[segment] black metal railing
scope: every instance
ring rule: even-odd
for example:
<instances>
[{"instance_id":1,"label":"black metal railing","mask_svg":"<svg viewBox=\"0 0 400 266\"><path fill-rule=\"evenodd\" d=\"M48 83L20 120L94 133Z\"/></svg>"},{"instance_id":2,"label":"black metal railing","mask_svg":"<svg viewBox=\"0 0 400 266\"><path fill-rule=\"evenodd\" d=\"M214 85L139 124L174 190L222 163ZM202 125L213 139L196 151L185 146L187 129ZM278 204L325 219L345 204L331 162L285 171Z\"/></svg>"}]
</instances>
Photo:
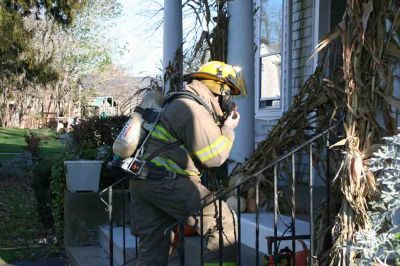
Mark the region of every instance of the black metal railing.
<instances>
[{"instance_id":1,"label":"black metal railing","mask_svg":"<svg viewBox=\"0 0 400 266\"><path fill-rule=\"evenodd\" d=\"M200 236L202 240L204 236L203 227L203 219L202 210L209 205L218 202L219 209L217 221L221 222L222 218L221 203L225 199L234 191L236 191L236 195L240 195L241 188L255 180L256 207L255 218L256 225L255 232L255 265L260 265L260 243L259 239L260 235L260 224L259 191L262 174L266 171L273 168L274 176L273 181L274 191L274 195L273 199L274 203L273 236L265 236L269 247L273 244L274 248L273 252L269 251L270 255L273 255L274 261L274 265L278 265L277 257L278 251L278 242L282 240L291 240L293 256L291 265L296 265L296 241L307 239L309 240L308 265L314 265L315 256L314 247L314 206L313 202L314 196L314 185L313 180L314 176L313 161L313 144L319 139L325 136L327 140L326 145L328 155L329 143L329 132L340 124L344 119L340 119L337 123L324 131L316 135L301 145L290 152L280 157L260 170L250 175L245 179L234 187L227 190L216 192L214 199L204 204L198 215L200 218ZM309 194L309 235L296 235L296 228L295 224L296 218L296 174L295 159L296 153L308 147L308 157L309 168L308 184ZM279 212L278 195L278 168L280 163L284 162L287 158L291 159L292 178L291 183L292 204L291 215L291 223L284 232L290 231L292 236L278 236L278 217L283 221ZM238 266L242 265L241 242L241 227L240 196L237 196L237 222L238 230L236 250L237 254L236 262ZM223 266L223 258L222 227L220 223L219 230L219 265ZM186 220L182 220L176 222L165 230L165 235L178 226L180 236L184 233L182 229ZM185 257L184 242L179 244L178 251L180 258L180 266L185 265ZM327 209L330 205L329 198L330 190L329 183L330 183L328 174L326 177L327 195ZM201 241L200 251L201 259L200 265L204 265L204 252L203 241ZM181 237L182 241L185 239Z\"/></svg>"},{"instance_id":2,"label":"black metal railing","mask_svg":"<svg viewBox=\"0 0 400 266\"><path fill-rule=\"evenodd\" d=\"M223 248L222 207L222 202L235 190L237 197L237 236L236 255L237 265L242 265L241 234L241 204L240 197L241 189L253 181L256 195L255 230L255 265L260 265L260 212L259 194L261 177L267 170L273 169L273 201L274 203L273 236L265 236L268 246L268 251L274 258L274 265L277 265L277 255L279 251L278 242L284 240L291 240L293 256L293 265L295 265L296 255L296 241L309 239L308 265L314 265L314 246L313 242L314 238L314 208L313 201L314 195L313 172L313 146L315 142L325 136L327 141L326 143L327 153L329 148L329 132L340 124L344 119L340 119L337 123L324 131L316 135L298 147L274 161L260 170L248 176L238 184L228 190L213 192L213 197L210 201L209 196L204 197L202 207L198 214L200 231L200 265L204 265L204 245L203 240L204 236L203 209L211 204L215 204L218 209L218 216L217 220L219 232L219 244L218 257L219 265L223 265L224 252ZM295 223L296 221L296 154L300 151L307 149L309 168L308 184L309 200L309 235L297 235ZM278 236L278 218L285 224L279 210L278 175L279 165L288 159L291 161L291 223L287 225L283 233L290 232L290 236ZM108 213L109 225L109 265L113 266L114 262L114 254L113 231L115 223L113 209L113 190L119 186L125 189L130 177L125 176L99 193L101 200L106 204ZM180 266L185 265L184 234L184 226L186 219L177 221L165 230L165 234L169 234L173 229L178 228L179 238L177 248L179 256ZM138 241L136 236L135 257L127 261L126 250L126 243L125 230L123 230L123 265L127 265L135 259L138 255ZM329 212L329 202L330 186L329 175L327 171L326 178L327 202L326 204ZM125 197L123 197L123 214L123 226L125 226ZM329 167L329 159L324 167ZM107 201L102 198L107 195Z\"/></svg>"},{"instance_id":3,"label":"black metal railing","mask_svg":"<svg viewBox=\"0 0 400 266\"><path fill-rule=\"evenodd\" d=\"M122 233L122 241L123 246L122 251L123 261L123 265L127 265L137 258L138 254L138 240L135 236L135 256L129 260L127 259L126 242L126 234L125 230L126 222L126 201L125 192L128 185L129 177L125 176L120 179L111 185L100 192L99 193L100 200L106 205L106 211L108 212L109 238L109 265L112 266L114 265L114 227L116 224L114 218L115 213L114 210L113 205L114 189L120 188L122 191L122 214L121 216L122 220L121 224L123 228ZM103 198L106 197L107 201Z\"/></svg>"}]
</instances>

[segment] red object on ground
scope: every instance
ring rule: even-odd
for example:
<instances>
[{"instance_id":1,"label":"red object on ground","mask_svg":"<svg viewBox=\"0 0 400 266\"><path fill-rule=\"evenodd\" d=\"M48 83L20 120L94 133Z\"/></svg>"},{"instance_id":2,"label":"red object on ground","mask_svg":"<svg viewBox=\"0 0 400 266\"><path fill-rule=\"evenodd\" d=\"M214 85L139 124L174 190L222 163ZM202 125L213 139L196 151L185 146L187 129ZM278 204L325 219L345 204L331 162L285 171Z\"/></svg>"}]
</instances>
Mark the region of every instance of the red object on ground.
<instances>
[{"instance_id":1,"label":"red object on ground","mask_svg":"<svg viewBox=\"0 0 400 266\"><path fill-rule=\"evenodd\" d=\"M286 248L281 250L279 254L275 255L270 255L269 257L268 266L292 266L293 264L293 253L290 249ZM305 266L307 265L307 261L308 251L306 246L303 240L297 240L302 244L304 249L303 251L299 251L295 253L295 266ZM277 261L276 265L275 263L275 258Z\"/></svg>"},{"instance_id":2,"label":"red object on ground","mask_svg":"<svg viewBox=\"0 0 400 266\"><path fill-rule=\"evenodd\" d=\"M307 250L302 251L296 252L295 256L296 260L296 266L306 266L307 264L307 259L308 253L307 255Z\"/></svg>"},{"instance_id":3,"label":"red object on ground","mask_svg":"<svg viewBox=\"0 0 400 266\"><path fill-rule=\"evenodd\" d=\"M189 225L185 224L184 227L184 235L187 236L193 236L198 235L197 232L194 227L193 227Z\"/></svg>"},{"instance_id":4,"label":"red object on ground","mask_svg":"<svg viewBox=\"0 0 400 266\"><path fill-rule=\"evenodd\" d=\"M184 227L184 236L193 236L198 235L198 234L194 227L193 227L189 225L185 224ZM179 225L175 228L174 233L174 237L171 244L173 248L171 249L174 250L175 250L178 245L179 239Z\"/></svg>"}]
</instances>

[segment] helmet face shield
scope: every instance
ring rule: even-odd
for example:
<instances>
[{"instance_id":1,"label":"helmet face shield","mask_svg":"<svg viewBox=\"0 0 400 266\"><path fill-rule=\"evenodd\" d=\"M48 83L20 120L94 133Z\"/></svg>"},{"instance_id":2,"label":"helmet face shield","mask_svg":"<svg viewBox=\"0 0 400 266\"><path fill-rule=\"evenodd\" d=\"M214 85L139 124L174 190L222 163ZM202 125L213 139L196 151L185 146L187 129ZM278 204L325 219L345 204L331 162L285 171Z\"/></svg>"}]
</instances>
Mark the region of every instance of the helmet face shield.
<instances>
[{"instance_id":1,"label":"helmet face shield","mask_svg":"<svg viewBox=\"0 0 400 266\"><path fill-rule=\"evenodd\" d=\"M241 93L242 96L247 97L247 86L244 78L240 77L241 78L237 78L237 87L240 89Z\"/></svg>"},{"instance_id":2,"label":"helmet face shield","mask_svg":"<svg viewBox=\"0 0 400 266\"><path fill-rule=\"evenodd\" d=\"M231 88L232 91L231 92L232 95L237 95L242 94L243 96L247 96L247 88L246 83L243 77L241 72L237 72L235 77L230 76L227 78L229 82L229 83L233 84L233 86L237 88L233 89ZM235 93L238 89L239 93ZM229 84L228 85L229 87Z\"/></svg>"}]
</instances>

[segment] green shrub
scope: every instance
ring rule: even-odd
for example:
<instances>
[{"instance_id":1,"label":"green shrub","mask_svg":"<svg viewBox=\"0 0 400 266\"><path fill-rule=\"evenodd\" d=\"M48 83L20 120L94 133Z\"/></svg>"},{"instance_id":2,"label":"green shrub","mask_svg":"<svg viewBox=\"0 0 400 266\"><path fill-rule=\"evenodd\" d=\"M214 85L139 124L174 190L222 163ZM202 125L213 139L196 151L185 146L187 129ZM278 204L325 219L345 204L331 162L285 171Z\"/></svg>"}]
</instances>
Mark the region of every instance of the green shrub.
<instances>
[{"instance_id":1,"label":"green shrub","mask_svg":"<svg viewBox=\"0 0 400 266\"><path fill-rule=\"evenodd\" d=\"M102 147L107 146L111 147L120 130L121 130L128 119L128 117L124 116L113 116L111 117L100 118L98 117L92 117L85 119L81 120L79 124L72 126L72 130L70 133L74 144L82 150L95 150Z\"/></svg>"},{"instance_id":2,"label":"green shrub","mask_svg":"<svg viewBox=\"0 0 400 266\"><path fill-rule=\"evenodd\" d=\"M52 165L51 169L50 186L50 204L52 215L54 222L54 228L58 239L63 239L64 204L64 192L66 188L66 182L64 166L64 161L70 159L67 155L56 159Z\"/></svg>"},{"instance_id":3,"label":"green shrub","mask_svg":"<svg viewBox=\"0 0 400 266\"><path fill-rule=\"evenodd\" d=\"M39 160L33 168L32 173L33 177L32 182L32 186L34 190L36 201L37 208L40 220L44 228L48 229L52 227L53 223L53 218L52 213L50 207L50 180L52 169L52 162L49 160Z\"/></svg>"}]
</instances>

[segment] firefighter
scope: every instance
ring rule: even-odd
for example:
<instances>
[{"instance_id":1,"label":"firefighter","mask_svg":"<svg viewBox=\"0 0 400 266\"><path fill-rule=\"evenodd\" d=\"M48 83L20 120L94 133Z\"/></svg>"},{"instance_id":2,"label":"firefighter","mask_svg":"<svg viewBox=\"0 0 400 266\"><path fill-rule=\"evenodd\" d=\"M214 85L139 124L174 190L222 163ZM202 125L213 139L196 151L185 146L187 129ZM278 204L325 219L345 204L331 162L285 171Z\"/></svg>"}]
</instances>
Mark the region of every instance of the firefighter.
<instances>
[{"instance_id":1,"label":"firefighter","mask_svg":"<svg viewBox=\"0 0 400 266\"><path fill-rule=\"evenodd\" d=\"M239 95L245 83L233 66L219 61L212 61L200 67L198 71L184 77L187 82L184 89L188 97L177 97L168 103L161 115L158 124L152 132L145 149L146 164L143 171L144 179L130 179L132 232L140 237L138 266L157 266L167 265L171 241L171 234L163 234L167 227L179 220L186 219L199 233L200 229L200 217L196 216L204 202L213 198L213 194L201 183L201 175L202 169L210 167L218 167L226 161L229 155L235 136L234 130L238 126L240 115L237 109L232 107L231 95ZM218 202L208 205L203 211L203 232L207 241L206 252L213 253L219 249L219 236L217 219L219 210ZM236 237L236 214L222 201L222 213L223 245L227 247L235 245Z\"/></svg>"}]
</instances>

